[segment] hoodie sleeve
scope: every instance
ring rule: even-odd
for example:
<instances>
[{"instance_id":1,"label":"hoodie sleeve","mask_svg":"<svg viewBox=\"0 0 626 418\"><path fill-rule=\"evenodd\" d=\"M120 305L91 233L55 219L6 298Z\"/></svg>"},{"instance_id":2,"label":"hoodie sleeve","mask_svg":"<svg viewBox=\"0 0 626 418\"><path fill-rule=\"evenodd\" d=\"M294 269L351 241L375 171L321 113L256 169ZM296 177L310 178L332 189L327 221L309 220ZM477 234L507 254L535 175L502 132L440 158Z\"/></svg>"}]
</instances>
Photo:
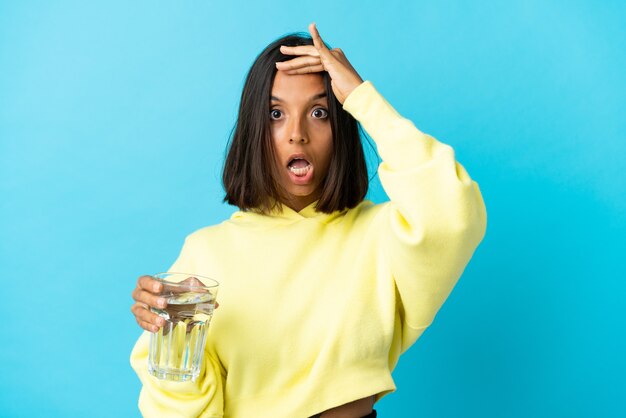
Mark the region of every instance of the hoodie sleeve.
<instances>
[{"instance_id":1,"label":"hoodie sleeve","mask_svg":"<svg viewBox=\"0 0 626 418\"><path fill-rule=\"evenodd\" d=\"M216 418L223 418L223 389L225 378L225 374L216 356L205 348L200 374L195 382L175 382L158 379L148 373L148 357L150 333L145 330L136 343L131 353L130 362L142 384L142 388L139 398L139 409L144 417L172 418L185 417ZM187 239L177 260L168 271L179 272L194 271L193 258L189 256L191 243Z\"/></svg>"},{"instance_id":2,"label":"hoodie sleeve","mask_svg":"<svg viewBox=\"0 0 626 418\"><path fill-rule=\"evenodd\" d=\"M378 170L381 183L390 200L384 206L377 218L382 231L381 242L382 256L389 268L399 295L397 308L403 321L402 352L412 345L432 321L458 280L486 232L486 209L477 183L471 179L464 167L456 161L453 148L418 130L411 121L401 116L380 94L370 81L365 81L350 93L342 105L362 126L375 142L382 160Z\"/></svg>"}]
</instances>

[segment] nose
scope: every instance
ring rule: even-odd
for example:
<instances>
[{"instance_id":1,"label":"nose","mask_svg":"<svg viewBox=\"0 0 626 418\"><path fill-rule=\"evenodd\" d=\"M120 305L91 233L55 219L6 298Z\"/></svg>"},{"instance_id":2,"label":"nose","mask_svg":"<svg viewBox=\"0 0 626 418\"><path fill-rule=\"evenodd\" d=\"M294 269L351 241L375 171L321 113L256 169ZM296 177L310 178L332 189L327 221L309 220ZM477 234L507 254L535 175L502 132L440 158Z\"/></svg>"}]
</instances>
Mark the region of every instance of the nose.
<instances>
[{"instance_id":1,"label":"nose","mask_svg":"<svg viewBox=\"0 0 626 418\"><path fill-rule=\"evenodd\" d=\"M306 138L301 137L298 141L298 139L291 138L290 137L289 142L293 144L294 143L300 142L301 143L308 143L308 140L304 139Z\"/></svg>"},{"instance_id":2,"label":"nose","mask_svg":"<svg viewBox=\"0 0 626 418\"><path fill-rule=\"evenodd\" d=\"M302 117L295 117L291 119L289 125L289 143L297 143L299 142L304 144L309 142L308 135L305 124L306 123L306 119Z\"/></svg>"}]
</instances>

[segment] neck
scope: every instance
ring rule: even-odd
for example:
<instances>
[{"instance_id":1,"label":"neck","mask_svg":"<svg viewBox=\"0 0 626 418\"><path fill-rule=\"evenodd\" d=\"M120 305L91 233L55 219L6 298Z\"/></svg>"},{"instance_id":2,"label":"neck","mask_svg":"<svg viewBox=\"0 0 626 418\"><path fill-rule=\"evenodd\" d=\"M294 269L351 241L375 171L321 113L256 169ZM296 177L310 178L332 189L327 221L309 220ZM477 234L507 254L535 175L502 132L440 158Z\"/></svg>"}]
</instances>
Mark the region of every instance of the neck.
<instances>
[{"instance_id":1,"label":"neck","mask_svg":"<svg viewBox=\"0 0 626 418\"><path fill-rule=\"evenodd\" d=\"M303 209L319 199L319 196L316 194L312 195L304 196L291 196L291 198L280 202L284 205L288 207L297 212L299 212Z\"/></svg>"}]
</instances>

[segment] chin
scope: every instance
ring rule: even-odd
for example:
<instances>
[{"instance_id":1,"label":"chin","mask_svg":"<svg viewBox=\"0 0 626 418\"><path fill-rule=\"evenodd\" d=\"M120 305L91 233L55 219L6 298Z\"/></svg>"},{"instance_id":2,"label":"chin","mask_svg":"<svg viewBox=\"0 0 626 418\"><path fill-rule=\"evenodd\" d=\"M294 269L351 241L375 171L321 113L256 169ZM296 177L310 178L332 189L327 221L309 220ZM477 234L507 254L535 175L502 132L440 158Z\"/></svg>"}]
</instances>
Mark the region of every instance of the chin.
<instances>
[{"instance_id":1,"label":"chin","mask_svg":"<svg viewBox=\"0 0 626 418\"><path fill-rule=\"evenodd\" d=\"M316 189L312 187L308 187L304 188L300 188L293 190L288 190L289 195L295 198L305 198L314 197L312 196L316 194Z\"/></svg>"}]
</instances>

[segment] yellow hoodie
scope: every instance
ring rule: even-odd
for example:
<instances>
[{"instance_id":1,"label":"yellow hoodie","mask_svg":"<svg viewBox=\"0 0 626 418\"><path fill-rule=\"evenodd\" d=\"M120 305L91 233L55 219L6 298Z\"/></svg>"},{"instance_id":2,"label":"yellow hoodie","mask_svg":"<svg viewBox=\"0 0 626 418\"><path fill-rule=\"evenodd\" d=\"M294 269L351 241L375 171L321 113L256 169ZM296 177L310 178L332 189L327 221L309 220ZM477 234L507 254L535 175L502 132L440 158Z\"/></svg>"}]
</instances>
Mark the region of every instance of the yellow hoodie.
<instances>
[{"instance_id":1,"label":"yellow hoodie","mask_svg":"<svg viewBox=\"0 0 626 418\"><path fill-rule=\"evenodd\" d=\"M210 326L201 375L196 382L184 383L161 381L147 373L148 332L144 332L132 350L131 363L143 385L138 404L145 417L303 418L375 393L377 400L396 389L391 375L400 355L412 345L430 324L456 283L486 232L486 209L478 186L456 160L453 148L418 130L411 121L399 115L369 81L365 81L348 96L342 107L355 117L376 143L382 160L378 176L391 201L376 205L366 200L351 210L329 214L315 212L315 202L298 213L287 207L268 215L239 211L222 223L200 229L187 237L178 258L169 271L193 272L215 278L220 282L219 304Z\"/></svg>"}]
</instances>

